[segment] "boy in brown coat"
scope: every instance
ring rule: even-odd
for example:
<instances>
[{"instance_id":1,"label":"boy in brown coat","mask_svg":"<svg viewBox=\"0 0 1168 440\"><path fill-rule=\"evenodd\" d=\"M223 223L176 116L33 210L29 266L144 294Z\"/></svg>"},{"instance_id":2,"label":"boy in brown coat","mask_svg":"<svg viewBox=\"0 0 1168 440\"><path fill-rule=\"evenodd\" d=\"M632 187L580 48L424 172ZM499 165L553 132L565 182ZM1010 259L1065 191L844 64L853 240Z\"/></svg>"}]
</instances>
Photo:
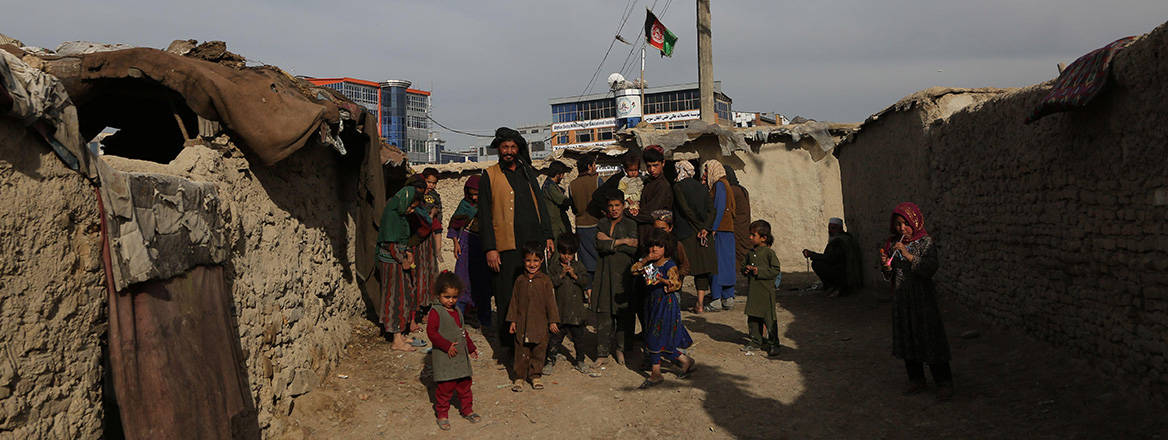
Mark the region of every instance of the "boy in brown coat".
<instances>
[{"instance_id":1,"label":"boy in brown coat","mask_svg":"<svg viewBox=\"0 0 1168 440\"><path fill-rule=\"evenodd\" d=\"M560 333L556 323L560 321L552 280L541 270L545 247L543 243L534 242L523 245L523 260L524 274L515 280L513 293L506 317L506 321L510 322L509 332L515 336L515 355L513 367L516 377L511 391L522 391L524 382L530 378L533 389L540 390L544 387L541 380L541 376L548 349L549 333Z\"/></svg>"}]
</instances>

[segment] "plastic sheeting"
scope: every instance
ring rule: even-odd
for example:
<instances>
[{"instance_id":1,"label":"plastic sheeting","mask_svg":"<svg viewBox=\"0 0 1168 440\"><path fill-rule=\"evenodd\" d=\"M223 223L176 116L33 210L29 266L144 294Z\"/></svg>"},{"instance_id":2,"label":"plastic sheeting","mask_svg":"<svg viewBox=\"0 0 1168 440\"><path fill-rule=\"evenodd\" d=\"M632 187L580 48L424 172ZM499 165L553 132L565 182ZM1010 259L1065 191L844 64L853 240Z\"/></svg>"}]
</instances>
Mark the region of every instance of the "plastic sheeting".
<instances>
[{"instance_id":1,"label":"plastic sheeting","mask_svg":"<svg viewBox=\"0 0 1168 440\"><path fill-rule=\"evenodd\" d=\"M57 78L29 66L19 58L5 50L0 50L0 104L0 111L7 110L7 114L16 118L32 128L52 147L55 153L70 169L80 172L90 178L95 176L90 168L88 155L79 136L76 110L65 88Z\"/></svg>"}]
</instances>

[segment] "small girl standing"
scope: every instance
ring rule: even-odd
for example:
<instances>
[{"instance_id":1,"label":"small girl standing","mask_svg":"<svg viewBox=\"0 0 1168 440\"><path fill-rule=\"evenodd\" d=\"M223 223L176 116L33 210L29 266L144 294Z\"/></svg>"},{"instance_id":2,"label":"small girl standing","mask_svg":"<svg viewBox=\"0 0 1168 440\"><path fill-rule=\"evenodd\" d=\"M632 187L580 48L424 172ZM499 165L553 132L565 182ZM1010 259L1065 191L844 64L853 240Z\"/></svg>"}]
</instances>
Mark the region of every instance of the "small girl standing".
<instances>
[{"instance_id":1,"label":"small girl standing","mask_svg":"<svg viewBox=\"0 0 1168 440\"><path fill-rule=\"evenodd\" d=\"M482 417L473 411L471 368L469 358L478 359L478 351L463 326L463 314L456 306L463 287L461 280L453 273L447 271L442 273L435 279L435 289L439 304L431 307L427 319L427 333L433 345L430 355L432 362L434 379L437 384L434 407L438 426L443 430L450 430L448 415L451 399L457 392L460 402L460 414L471 423L478 423Z\"/></svg>"},{"instance_id":2,"label":"small girl standing","mask_svg":"<svg viewBox=\"0 0 1168 440\"><path fill-rule=\"evenodd\" d=\"M512 391L519 392L523 390L524 381L530 380L533 389L540 390L544 388L541 377L548 349L549 333L560 333L556 323L560 321L552 280L541 270L546 244L537 242L529 242L523 246L524 274L519 276L515 281L513 293L506 316L506 321L510 322L509 331L515 338L515 356L513 364L515 375Z\"/></svg>"},{"instance_id":3,"label":"small girl standing","mask_svg":"<svg viewBox=\"0 0 1168 440\"><path fill-rule=\"evenodd\" d=\"M677 292L682 288L680 273L677 265L670 257L674 243L671 235L663 231L654 230L646 242L648 255L632 265L632 272L642 277L649 290L649 297L646 304L646 314L648 318L648 325L644 332L645 347L652 370L649 377L639 386L642 390L662 383L664 379L661 373L661 359L664 357L679 363L682 370L678 375L679 379L687 377L694 370L695 360L679 351L692 346L692 339L682 324L680 313L680 298Z\"/></svg>"},{"instance_id":4,"label":"small girl standing","mask_svg":"<svg viewBox=\"0 0 1168 440\"><path fill-rule=\"evenodd\" d=\"M776 356L780 347L776 326L777 320L776 315L775 280L781 273L779 260L770 247L774 242L769 223L764 220L757 220L750 224L749 239L753 246L744 260L742 271L749 281L745 313L748 318L748 326L750 334L750 343L742 348L747 351L766 349L768 356ZM766 339L762 338L764 327L766 332Z\"/></svg>"},{"instance_id":5,"label":"small girl standing","mask_svg":"<svg viewBox=\"0 0 1168 440\"><path fill-rule=\"evenodd\" d=\"M951 353L936 297L936 290L933 278L939 267L938 251L934 238L927 232L919 206L910 202L903 202L894 209L890 222L891 236L880 252L883 274L891 283L893 294L893 355L904 360L909 383L903 393L907 395L919 393L927 389L924 366L927 362L937 387L937 399L943 401L951 399L954 391L950 365Z\"/></svg>"}]
</instances>

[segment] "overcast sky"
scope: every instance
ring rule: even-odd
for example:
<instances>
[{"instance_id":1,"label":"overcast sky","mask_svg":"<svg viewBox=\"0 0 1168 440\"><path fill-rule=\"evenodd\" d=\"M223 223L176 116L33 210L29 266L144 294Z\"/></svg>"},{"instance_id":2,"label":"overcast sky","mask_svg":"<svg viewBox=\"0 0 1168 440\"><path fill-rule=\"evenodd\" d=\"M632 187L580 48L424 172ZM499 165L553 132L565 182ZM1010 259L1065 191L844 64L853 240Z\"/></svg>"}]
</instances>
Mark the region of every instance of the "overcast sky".
<instances>
[{"instance_id":1,"label":"overcast sky","mask_svg":"<svg viewBox=\"0 0 1168 440\"><path fill-rule=\"evenodd\" d=\"M549 98L578 95L583 91L617 31L627 4L633 10L620 35L632 42L642 33L646 7L651 7L679 39L672 59L648 53L646 77L651 86L696 81L695 0L502 0L330 1L212 0L177 2L111 0L93 1L4 1L0 32L31 45L53 48L63 41L85 40L164 48L174 39L225 40L229 49L257 62L276 65L295 75L353 77L370 80L409 79L419 88L433 90L433 117L451 127L489 135L496 126L550 122ZM833 121L860 121L910 93L931 86L1006 87L1031 85L1057 76L1056 66L1119 38L1148 32L1168 19L1168 0L1120 0L1108 2L1081 0L829 0L823 1L711 0L715 74L737 111L769 111ZM631 47L616 42L591 91L605 91L604 78L622 68ZM449 146L457 149L483 141L444 133Z\"/></svg>"}]
</instances>

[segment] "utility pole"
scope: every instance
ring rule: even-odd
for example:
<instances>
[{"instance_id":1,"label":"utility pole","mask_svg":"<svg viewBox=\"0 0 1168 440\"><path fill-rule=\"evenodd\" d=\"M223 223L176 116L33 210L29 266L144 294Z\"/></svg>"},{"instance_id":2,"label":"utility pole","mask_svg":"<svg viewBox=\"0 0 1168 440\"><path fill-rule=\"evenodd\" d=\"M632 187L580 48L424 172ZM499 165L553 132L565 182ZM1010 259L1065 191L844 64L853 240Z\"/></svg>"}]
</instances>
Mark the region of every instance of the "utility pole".
<instances>
[{"instance_id":1,"label":"utility pole","mask_svg":"<svg viewBox=\"0 0 1168 440\"><path fill-rule=\"evenodd\" d=\"M714 98L714 80L712 56L711 27L710 0L697 0L697 22L698 48L700 107L700 120L712 124L716 122L716 116Z\"/></svg>"}]
</instances>

